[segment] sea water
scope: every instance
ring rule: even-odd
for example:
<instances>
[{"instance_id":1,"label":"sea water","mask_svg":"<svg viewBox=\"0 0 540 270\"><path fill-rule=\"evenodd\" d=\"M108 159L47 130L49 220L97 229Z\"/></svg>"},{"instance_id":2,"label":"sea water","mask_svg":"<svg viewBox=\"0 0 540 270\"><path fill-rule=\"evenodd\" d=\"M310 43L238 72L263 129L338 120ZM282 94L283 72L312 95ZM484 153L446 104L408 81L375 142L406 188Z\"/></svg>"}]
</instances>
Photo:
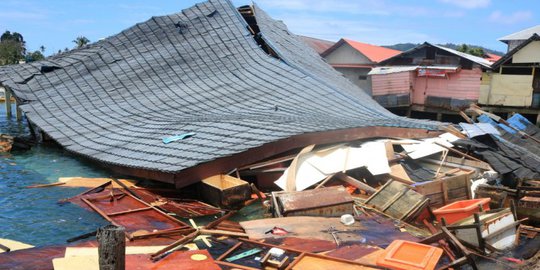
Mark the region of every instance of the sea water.
<instances>
[{"instance_id":1,"label":"sea water","mask_svg":"<svg viewBox=\"0 0 540 270\"><path fill-rule=\"evenodd\" d=\"M34 146L30 151L13 151L9 153L0 153L0 237L20 241L37 246L65 243L66 239L90 232L108 223L97 214L69 203L61 205L57 203L60 199L68 198L83 192L85 188L68 188L59 186L42 188L25 188L30 185L43 184L57 182L59 177L71 177L75 176L88 177L108 177L110 172L92 165L92 163L79 158L52 144ZM26 119L16 121L13 107L13 115L10 119L6 118L5 104L0 102L0 133L16 136L29 135L29 131Z\"/></svg>"}]
</instances>

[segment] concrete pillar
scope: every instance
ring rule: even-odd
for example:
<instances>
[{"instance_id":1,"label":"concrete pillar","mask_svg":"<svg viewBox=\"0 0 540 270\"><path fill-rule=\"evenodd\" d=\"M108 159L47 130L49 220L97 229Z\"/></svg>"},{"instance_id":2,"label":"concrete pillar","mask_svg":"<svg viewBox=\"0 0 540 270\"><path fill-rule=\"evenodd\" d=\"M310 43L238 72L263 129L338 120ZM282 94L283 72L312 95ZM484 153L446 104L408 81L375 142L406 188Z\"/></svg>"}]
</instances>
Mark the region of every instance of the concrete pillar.
<instances>
[{"instance_id":1,"label":"concrete pillar","mask_svg":"<svg viewBox=\"0 0 540 270\"><path fill-rule=\"evenodd\" d=\"M436 117L437 121L442 121L442 113L437 113Z\"/></svg>"},{"instance_id":2,"label":"concrete pillar","mask_svg":"<svg viewBox=\"0 0 540 270\"><path fill-rule=\"evenodd\" d=\"M536 124L539 128L540 126L540 114L538 114L536 120Z\"/></svg>"}]
</instances>

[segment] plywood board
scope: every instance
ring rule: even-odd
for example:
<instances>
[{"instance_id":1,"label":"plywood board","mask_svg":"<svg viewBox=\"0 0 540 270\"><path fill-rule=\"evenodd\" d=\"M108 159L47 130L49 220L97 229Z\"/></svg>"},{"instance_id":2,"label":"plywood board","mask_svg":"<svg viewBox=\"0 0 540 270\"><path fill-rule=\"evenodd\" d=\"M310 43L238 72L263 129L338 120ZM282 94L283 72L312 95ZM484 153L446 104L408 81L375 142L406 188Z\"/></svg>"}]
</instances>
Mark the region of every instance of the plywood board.
<instances>
[{"instance_id":1,"label":"plywood board","mask_svg":"<svg viewBox=\"0 0 540 270\"><path fill-rule=\"evenodd\" d=\"M240 224L249 236L249 238L254 240L268 238L277 237L271 234L266 234L266 232L276 226L284 229L291 233L287 235L304 238L324 240L333 242L335 241L331 234L326 231L331 227L334 227L338 232L340 230L339 237L348 241L357 241L362 242L365 238L353 232L365 229L360 222L356 222L350 226L346 226L341 223L339 218L297 216L299 217L288 217L254 220L240 222ZM351 233L346 233L347 231L351 231Z\"/></svg>"},{"instance_id":2,"label":"plywood board","mask_svg":"<svg viewBox=\"0 0 540 270\"><path fill-rule=\"evenodd\" d=\"M65 257L82 256L98 256L98 247L66 247ZM166 247L167 246L126 246L126 254L147 254L154 253Z\"/></svg>"},{"instance_id":3,"label":"plywood board","mask_svg":"<svg viewBox=\"0 0 540 270\"><path fill-rule=\"evenodd\" d=\"M532 41L524 47L522 48L518 51L512 56L512 63L536 63L540 62L540 41Z\"/></svg>"},{"instance_id":4,"label":"plywood board","mask_svg":"<svg viewBox=\"0 0 540 270\"><path fill-rule=\"evenodd\" d=\"M34 247L34 246L21 242L13 240L8 239L0 238L0 244L1 244L7 247L12 251L18 250L31 248ZM2 253L5 251L2 249L0 249L0 253Z\"/></svg>"},{"instance_id":5,"label":"plywood board","mask_svg":"<svg viewBox=\"0 0 540 270\"><path fill-rule=\"evenodd\" d=\"M488 105L498 105L527 107L531 105L533 87L532 89L533 75L518 75L498 74L494 74L492 78L491 92L486 103Z\"/></svg>"},{"instance_id":6,"label":"plywood board","mask_svg":"<svg viewBox=\"0 0 540 270\"><path fill-rule=\"evenodd\" d=\"M123 188L109 178L96 178L74 177L60 177L57 182L64 183L61 187L80 187L93 188L104 184L108 182L112 181L113 187L116 188ZM124 179L117 179L121 182L128 187L131 187L136 185L138 181L134 180Z\"/></svg>"}]
</instances>

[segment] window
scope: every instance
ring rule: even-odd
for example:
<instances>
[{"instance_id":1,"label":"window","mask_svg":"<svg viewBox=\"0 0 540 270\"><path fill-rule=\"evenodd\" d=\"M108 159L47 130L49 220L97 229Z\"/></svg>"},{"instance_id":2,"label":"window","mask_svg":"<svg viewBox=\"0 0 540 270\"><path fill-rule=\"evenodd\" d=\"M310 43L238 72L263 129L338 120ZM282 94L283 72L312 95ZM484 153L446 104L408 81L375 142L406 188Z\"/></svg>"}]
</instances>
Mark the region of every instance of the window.
<instances>
[{"instance_id":1,"label":"window","mask_svg":"<svg viewBox=\"0 0 540 270\"><path fill-rule=\"evenodd\" d=\"M502 67L502 69L501 74L505 74L522 75L532 75L532 67Z\"/></svg>"},{"instance_id":2,"label":"window","mask_svg":"<svg viewBox=\"0 0 540 270\"><path fill-rule=\"evenodd\" d=\"M358 80L367 80L368 76L366 75L359 75Z\"/></svg>"}]
</instances>

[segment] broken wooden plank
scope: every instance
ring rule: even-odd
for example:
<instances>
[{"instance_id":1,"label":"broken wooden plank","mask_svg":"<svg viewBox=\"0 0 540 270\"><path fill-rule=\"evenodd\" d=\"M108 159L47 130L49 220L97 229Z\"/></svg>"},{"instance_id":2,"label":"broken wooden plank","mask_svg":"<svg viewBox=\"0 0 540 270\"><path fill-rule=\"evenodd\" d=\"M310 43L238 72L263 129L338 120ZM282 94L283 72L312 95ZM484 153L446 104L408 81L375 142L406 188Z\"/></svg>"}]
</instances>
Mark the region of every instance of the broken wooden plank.
<instances>
[{"instance_id":1,"label":"broken wooden plank","mask_svg":"<svg viewBox=\"0 0 540 270\"><path fill-rule=\"evenodd\" d=\"M343 181L350 185L358 188L359 189L364 191L368 194L372 194L378 191L374 188L346 174L342 173L337 173L336 176L339 180Z\"/></svg>"}]
</instances>

